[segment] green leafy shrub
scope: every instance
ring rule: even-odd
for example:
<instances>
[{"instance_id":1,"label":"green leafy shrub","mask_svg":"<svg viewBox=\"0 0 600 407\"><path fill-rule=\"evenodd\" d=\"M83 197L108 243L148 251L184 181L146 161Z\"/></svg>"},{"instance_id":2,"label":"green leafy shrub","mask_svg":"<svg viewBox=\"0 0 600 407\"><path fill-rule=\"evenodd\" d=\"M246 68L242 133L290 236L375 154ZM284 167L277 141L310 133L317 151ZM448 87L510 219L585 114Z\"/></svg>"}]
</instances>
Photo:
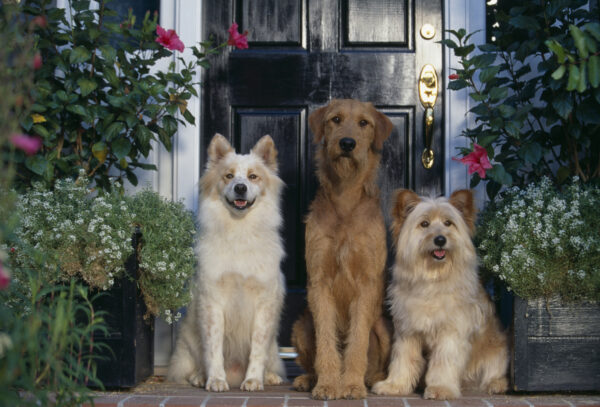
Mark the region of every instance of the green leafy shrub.
<instances>
[{"instance_id":1,"label":"green leafy shrub","mask_svg":"<svg viewBox=\"0 0 600 407\"><path fill-rule=\"evenodd\" d=\"M548 297L558 295L569 301L584 299L600 300L600 211L600 188L582 185L577 178L561 192L552 183L549 179L544 177L541 181L521 188L515 186L502 193L500 199L488 205L480 217L476 238L476 242L484 270L503 282L519 296L526 298Z\"/></svg>"},{"instance_id":2,"label":"green leafy shrub","mask_svg":"<svg viewBox=\"0 0 600 407\"><path fill-rule=\"evenodd\" d=\"M90 8L90 1L69 0L69 14L63 9L51 7L51 0L23 0L21 8L25 21L41 21L35 25L36 47L40 59L31 94L33 114L23 117L21 122L24 132L42 137L43 148L35 155L17 154L16 159L19 170L19 185L26 186L36 180L52 185L56 179L67 177L76 178L81 168L100 188L111 188L110 179L121 181L126 177L132 184L137 185L136 169L156 169L153 165L143 163L141 157L147 157L155 140L171 150L171 140L179 124L194 123L195 118L187 108L187 101L198 94L194 88L197 83L195 76L198 70L208 66L207 56L226 44L210 49L210 42L200 44L201 48L191 47L194 58L188 62L183 57L178 58L180 69L176 70L173 62L167 71L158 70L159 61L174 54L168 49L184 49L176 45L164 45L158 42L157 13L151 16L149 12L139 24L131 13L127 19L120 23L113 21L118 16L107 5L108 1L100 0L97 8Z\"/></svg>"},{"instance_id":3,"label":"green leafy shrub","mask_svg":"<svg viewBox=\"0 0 600 407\"><path fill-rule=\"evenodd\" d=\"M486 174L488 195L493 198L503 185L524 185L545 176L559 185L575 174L584 182L598 183L600 179L600 140L597 136L600 129L600 28L597 5L583 0L536 0L511 8L509 14L498 13L499 28L493 33L497 41L476 46L470 42L471 36L463 29L451 31L453 38L441 41L458 57L461 66L451 78L448 87L452 90L467 89L475 106L469 110L476 117L476 126L465 130L463 134L475 144L485 147L493 166ZM472 188L480 182L481 175L474 174L471 183ZM473 149L462 149L462 155L467 156Z\"/></svg>"},{"instance_id":4,"label":"green leafy shrub","mask_svg":"<svg viewBox=\"0 0 600 407\"><path fill-rule=\"evenodd\" d=\"M20 222L15 231L16 241L12 247L0 245L0 249L11 252L10 259L17 268L33 268L37 260L31 257L28 246L43 253L46 266L46 279L53 283L62 283L76 278L96 290L109 290L116 281L125 275L124 262L133 252L131 241L135 226L139 226L142 234L142 245L139 253L140 273L138 282L148 310L147 316L162 316L169 324L180 316L173 313L189 301L188 281L193 274L195 265L194 244L195 226L192 213L186 210L181 202L169 202L153 191L145 190L133 196L122 196L115 187L109 192L91 190L88 179L83 176L74 181L69 179L57 181L53 190L38 182L32 189L19 197L17 208Z\"/></svg>"},{"instance_id":5,"label":"green leafy shrub","mask_svg":"<svg viewBox=\"0 0 600 407\"><path fill-rule=\"evenodd\" d=\"M106 345L94 341L94 335L108 335L103 316L95 311L87 288L72 281L64 285L49 284L39 273L21 269L22 283L27 286L28 296L23 296L15 289L0 290L0 404L7 406L77 406L93 401L93 396L87 386L102 387L102 383L97 379L95 355ZM19 297L19 301L14 301L14 296Z\"/></svg>"}]
</instances>

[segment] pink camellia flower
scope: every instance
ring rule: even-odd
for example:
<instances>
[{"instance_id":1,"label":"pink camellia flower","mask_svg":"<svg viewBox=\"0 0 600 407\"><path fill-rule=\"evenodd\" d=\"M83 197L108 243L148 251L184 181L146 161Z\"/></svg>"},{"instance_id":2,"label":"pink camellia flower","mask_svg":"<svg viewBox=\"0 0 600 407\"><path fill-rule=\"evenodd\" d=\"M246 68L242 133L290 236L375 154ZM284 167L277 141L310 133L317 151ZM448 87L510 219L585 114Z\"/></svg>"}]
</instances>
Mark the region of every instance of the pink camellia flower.
<instances>
[{"instance_id":1,"label":"pink camellia flower","mask_svg":"<svg viewBox=\"0 0 600 407\"><path fill-rule=\"evenodd\" d=\"M4 290L5 289L9 286L10 282L10 276L6 270L4 270L3 265L1 259L0 262L0 290Z\"/></svg>"},{"instance_id":2,"label":"pink camellia flower","mask_svg":"<svg viewBox=\"0 0 600 407\"><path fill-rule=\"evenodd\" d=\"M448 76L449 80L454 80L459 79L459 75L455 73L453 74L451 74Z\"/></svg>"},{"instance_id":3,"label":"pink camellia flower","mask_svg":"<svg viewBox=\"0 0 600 407\"><path fill-rule=\"evenodd\" d=\"M165 47L170 50L178 50L179 52L183 52L185 47L183 42L179 38L175 31L176 30L171 29L167 30L163 29L161 26L157 25L156 32L158 36L156 39L156 41Z\"/></svg>"},{"instance_id":4,"label":"pink camellia flower","mask_svg":"<svg viewBox=\"0 0 600 407\"><path fill-rule=\"evenodd\" d=\"M41 68L43 64L43 62L41 54L39 52L35 54L33 58L33 66L34 70L37 70Z\"/></svg>"},{"instance_id":5,"label":"pink camellia flower","mask_svg":"<svg viewBox=\"0 0 600 407\"><path fill-rule=\"evenodd\" d=\"M31 155L36 153L40 148L42 146L42 142L41 138L33 136L34 137L23 134L12 134L9 140L15 147L20 149L24 151L27 155Z\"/></svg>"},{"instance_id":6,"label":"pink camellia flower","mask_svg":"<svg viewBox=\"0 0 600 407\"><path fill-rule=\"evenodd\" d=\"M476 172L479 174L480 178L485 179L486 175L485 171L492 168L492 166L489 161L486 149L478 144L474 143L474 150L470 153L460 159L455 157L452 159L459 161L468 166L468 174L470 175Z\"/></svg>"},{"instance_id":7,"label":"pink camellia flower","mask_svg":"<svg viewBox=\"0 0 600 407\"><path fill-rule=\"evenodd\" d=\"M227 44L234 46L239 49L248 49L248 44L247 39L248 31L244 31L244 33L238 33L238 24L234 22L228 30L229 34L229 38Z\"/></svg>"}]
</instances>

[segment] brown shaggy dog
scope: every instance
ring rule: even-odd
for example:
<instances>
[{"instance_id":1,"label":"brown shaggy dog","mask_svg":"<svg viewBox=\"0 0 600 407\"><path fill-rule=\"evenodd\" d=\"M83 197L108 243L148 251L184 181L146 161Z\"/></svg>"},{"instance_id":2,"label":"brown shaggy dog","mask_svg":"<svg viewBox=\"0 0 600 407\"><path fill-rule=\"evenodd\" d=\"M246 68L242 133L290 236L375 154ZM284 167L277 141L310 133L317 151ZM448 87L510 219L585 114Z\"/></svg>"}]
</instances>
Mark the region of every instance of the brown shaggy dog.
<instances>
[{"instance_id":1,"label":"brown shaggy dog","mask_svg":"<svg viewBox=\"0 0 600 407\"><path fill-rule=\"evenodd\" d=\"M488 295L479 281L475 248L471 240L476 214L472 192L467 190L456 191L448 198L424 198L408 190L399 190L396 195L393 230L397 252L388 297L395 328L394 341L388 379L374 384L372 391L377 394L394 395L410 395L423 377L425 383L424 398L444 400L460 397L461 387L474 385L491 394L503 392L507 389L508 348L507 341Z\"/></svg>"},{"instance_id":2,"label":"brown shaggy dog","mask_svg":"<svg viewBox=\"0 0 600 407\"><path fill-rule=\"evenodd\" d=\"M293 386L300 391L308 391L314 385L312 396L317 399L364 398L367 393L366 386L384 378L390 343L390 334L381 315L384 290L384 272L387 254L385 225L380 207L379 190L375 182L383 144L392 132L393 124L385 115L375 110L372 104L353 100L333 100L330 104L315 111L308 117L316 148L317 176L321 184L306 220L306 260L308 277L307 290L308 310L293 326L292 340L299 353L298 362L308 373L296 378Z\"/></svg>"}]
</instances>

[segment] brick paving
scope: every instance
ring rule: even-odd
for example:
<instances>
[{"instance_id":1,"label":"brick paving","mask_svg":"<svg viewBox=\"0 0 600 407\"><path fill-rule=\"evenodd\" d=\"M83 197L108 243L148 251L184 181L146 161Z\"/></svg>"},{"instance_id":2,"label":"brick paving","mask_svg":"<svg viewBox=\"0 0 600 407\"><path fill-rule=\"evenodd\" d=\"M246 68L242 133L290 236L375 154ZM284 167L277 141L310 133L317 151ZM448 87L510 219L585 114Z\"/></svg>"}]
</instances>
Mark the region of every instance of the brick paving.
<instances>
[{"instance_id":1,"label":"brick paving","mask_svg":"<svg viewBox=\"0 0 600 407\"><path fill-rule=\"evenodd\" d=\"M371 394L364 400L332 400L328 401L312 400L309 393L294 391L289 383L279 386L268 386L263 392L243 392L238 390L222 393L212 393L190 386L164 383L160 377L154 377L134 389L127 391L97 393L95 400L95 407L213 407L219 406L226 407L385 407L534 407L600 407L600 394L577 395L563 394L517 394L494 396L472 393L467 393L459 400L443 401L424 400L417 394L404 397L379 396Z\"/></svg>"}]
</instances>

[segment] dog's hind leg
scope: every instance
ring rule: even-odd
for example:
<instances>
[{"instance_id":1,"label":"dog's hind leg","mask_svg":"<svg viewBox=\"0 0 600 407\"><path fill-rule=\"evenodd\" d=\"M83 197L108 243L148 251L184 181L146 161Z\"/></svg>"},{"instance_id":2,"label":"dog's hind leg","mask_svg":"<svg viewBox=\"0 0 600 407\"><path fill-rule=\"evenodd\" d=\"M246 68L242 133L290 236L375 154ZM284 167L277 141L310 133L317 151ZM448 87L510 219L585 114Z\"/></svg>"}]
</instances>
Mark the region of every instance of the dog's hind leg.
<instances>
[{"instance_id":1,"label":"dog's hind leg","mask_svg":"<svg viewBox=\"0 0 600 407\"><path fill-rule=\"evenodd\" d=\"M270 349L267 362L265 371L264 380L265 385L279 385L285 381L286 375L285 368L283 362L279 356L279 352L276 341L273 341Z\"/></svg>"},{"instance_id":2,"label":"dog's hind leg","mask_svg":"<svg viewBox=\"0 0 600 407\"><path fill-rule=\"evenodd\" d=\"M184 383L188 382L194 386L201 387L204 385L204 377L201 359L201 346L197 340L197 328L193 303L188 309L189 311L182 323L178 332L178 336L173 354L170 359L167 376L168 381L179 383Z\"/></svg>"}]
</instances>

